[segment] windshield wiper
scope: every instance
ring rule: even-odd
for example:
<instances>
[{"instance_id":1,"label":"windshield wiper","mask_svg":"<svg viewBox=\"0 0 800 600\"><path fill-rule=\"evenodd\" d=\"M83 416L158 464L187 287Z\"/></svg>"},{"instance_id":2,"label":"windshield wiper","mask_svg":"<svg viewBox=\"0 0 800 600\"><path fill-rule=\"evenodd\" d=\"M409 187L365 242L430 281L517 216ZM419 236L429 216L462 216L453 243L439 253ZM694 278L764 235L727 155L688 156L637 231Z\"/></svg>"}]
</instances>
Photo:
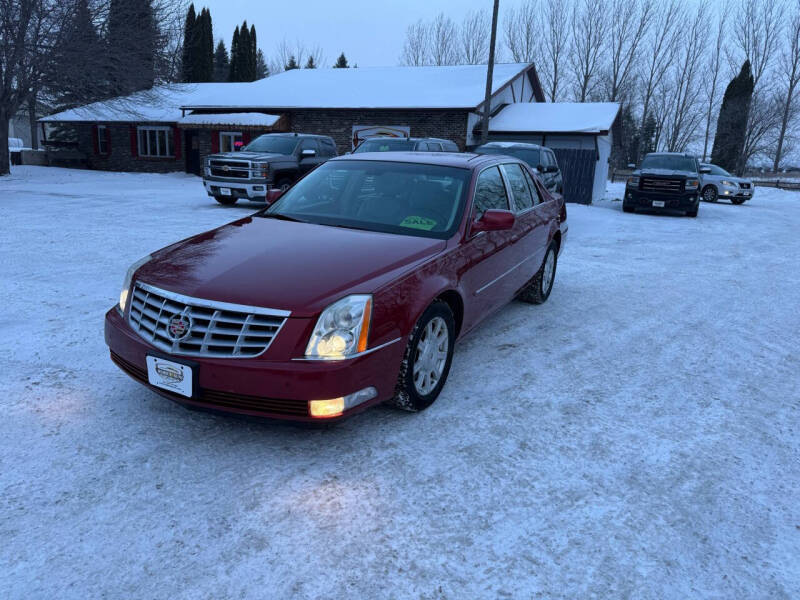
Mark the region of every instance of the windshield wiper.
<instances>
[{"instance_id":1,"label":"windshield wiper","mask_svg":"<svg viewBox=\"0 0 800 600\"><path fill-rule=\"evenodd\" d=\"M308 222L298 218L283 214L279 213L259 213L259 216L265 218L271 218L288 221L295 222L306 223Z\"/></svg>"}]
</instances>

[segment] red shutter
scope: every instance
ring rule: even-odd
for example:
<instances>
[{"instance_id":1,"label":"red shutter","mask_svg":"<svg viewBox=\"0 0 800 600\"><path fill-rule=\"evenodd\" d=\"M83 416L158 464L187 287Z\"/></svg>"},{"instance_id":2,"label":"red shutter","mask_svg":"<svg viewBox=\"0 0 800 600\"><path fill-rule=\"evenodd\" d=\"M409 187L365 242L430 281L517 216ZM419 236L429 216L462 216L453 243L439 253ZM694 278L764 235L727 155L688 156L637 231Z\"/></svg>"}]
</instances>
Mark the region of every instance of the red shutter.
<instances>
[{"instance_id":1,"label":"red shutter","mask_svg":"<svg viewBox=\"0 0 800 600\"><path fill-rule=\"evenodd\" d=\"M244 145L248 145L250 143L251 139L251 133L248 131L244 131L242 136L242 140Z\"/></svg>"},{"instance_id":2,"label":"red shutter","mask_svg":"<svg viewBox=\"0 0 800 600\"><path fill-rule=\"evenodd\" d=\"M130 128L130 139L131 153L132 157L138 157L137 128L131 124Z\"/></svg>"},{"instance_id":3,"label":"red shutter","mask_svg":"<svg viewBox=\"0 0 800 600\"><path fill-rule=\"evenodd\" d=\"M213 155L219 152L220 142L219 136L219 132L211 130L211 151Z\"/></svg>"},{"instance_id":4,"label":"red shutter","mask_svg":"<svg viewBox=\"0 0 800 600\"><path fill-rule=\"evenodd\" d=\"M97 155L99 154L99 133L98 135L99 130L97 125L92 125L92 132L93 146L94 154Z\"/></svg>"},{"instance_id":5,"label":"red shutter","mask_svg":"<svg viewBox=\"0 0 800 600\"><path fill-rule=\"evenodd\" d=\"M176 125L173 129L174 155L176 160L181 159L182 153L182 146L181 131Z\"/></svg>"},{"instance_id":6,"label":"red shutter","mask_svg":"<svg viewBox=\"0 0 800 600\"><path fill-rule=\"evenodd\" d=\"M107 147L106 154L109 155L111 154L111 137L110 128L108 125L105 130L105 134Z\"/></svg>"}]
</instances>

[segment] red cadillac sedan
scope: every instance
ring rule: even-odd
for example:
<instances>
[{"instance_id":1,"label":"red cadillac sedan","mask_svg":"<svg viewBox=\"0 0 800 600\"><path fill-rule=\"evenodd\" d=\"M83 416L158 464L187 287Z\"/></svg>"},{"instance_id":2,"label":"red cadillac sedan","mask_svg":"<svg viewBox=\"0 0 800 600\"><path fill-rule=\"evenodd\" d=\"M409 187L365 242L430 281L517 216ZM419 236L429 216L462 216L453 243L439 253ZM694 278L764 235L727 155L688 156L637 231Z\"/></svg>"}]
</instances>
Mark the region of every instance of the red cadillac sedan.
<instances>
[{"instance_id":1,"label":"red cadillac sedan","mask_svg":"<svg viewBox=\"0 0 800 600\"><path fill-rule=\"evenodd\" d=\"M436 153L364 153L334 158L305 177L264 210L159 250L130 266L118 304L105 315L105 339L114 362L131 377L166 397L191 407L296 421L337 420L384 401L413 412L432 405L446 383L456 342L495 310L515 298L537 304L548 299L568 230L563 198L549 194L526 164L508 156Z\"/></svg>"}]
</instances>

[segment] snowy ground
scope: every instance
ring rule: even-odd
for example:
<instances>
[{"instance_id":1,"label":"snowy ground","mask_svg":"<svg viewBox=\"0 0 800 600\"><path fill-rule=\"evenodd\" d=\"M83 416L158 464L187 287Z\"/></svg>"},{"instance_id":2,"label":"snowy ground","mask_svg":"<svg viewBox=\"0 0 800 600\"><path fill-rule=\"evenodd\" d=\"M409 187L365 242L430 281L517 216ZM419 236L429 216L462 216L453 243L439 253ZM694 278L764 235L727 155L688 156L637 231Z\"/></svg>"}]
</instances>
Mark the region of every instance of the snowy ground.
<instances>
[{"instance_id":1,"label":"snowy ground","mask_svg":"<svg viewBox=\"0 0 800 600\"><path fill-rule=\"evenodd\" d=\"M745 206L702 205L698 219L622 213L620 202L605 201L591 207L569 205L570 238L550 301L541 307L511 304L458 346L449 382L433 408L415 416L379 407L330 430L309 430L186 411L131 381L110 362L103 340L103 312L115 302L128 263L169 242L244 215L254 207L221 208L205 197L199 180L185 175L118 174L24 167L0 182L0 407L0 598L620 598L800 598L800 235L800 193L761 188ZM617 183L608 191L611 199L622 193Z\"/></svg>"}]
</instances>

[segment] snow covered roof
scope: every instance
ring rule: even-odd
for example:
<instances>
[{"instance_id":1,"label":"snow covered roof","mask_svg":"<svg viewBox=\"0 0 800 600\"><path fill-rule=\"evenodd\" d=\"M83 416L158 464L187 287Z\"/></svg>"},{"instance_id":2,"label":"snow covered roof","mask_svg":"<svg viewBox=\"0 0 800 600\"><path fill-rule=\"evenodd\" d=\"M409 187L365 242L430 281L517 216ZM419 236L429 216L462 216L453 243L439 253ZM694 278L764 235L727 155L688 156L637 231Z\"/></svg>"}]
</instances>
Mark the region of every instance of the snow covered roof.
<instances>
[{"instance_id":1,"label":"snow covered roof","mask_svg":"<svg viewBox=\"0 0 800 600\"><path fill-rule=\"evenodd\" d=\"M357 108L409 109L414 108L457 108L474 109L484 101L487 65L460 65L456 66L402 67L379 67L336 69L300 69L288 71L251 83L234 95L223 89L208 88L205 93L199 93L183 104L183 108L252 108L275 109L330 108L352 109ZM518 76L533 67L531 63L496 64L494 71L492 90L494 94Z\"/></svg>"},{"instance_id":2,"label":"snow covered roof","mask_svg":"<svg viewBox=\"0 0 800 600\"><path fill-rule=\"evenodd\" d=\"M241 93L242 86L252 85L248 83L193 83L191 84L173 84L157 87L129 95L91 104L54 114L39 120L43 122L128 122L132 121L176 123L182 116L181 106L192 102L195 97L214 95L221 98L234 96Z\"/></svg>"},{"instance_id":3,"label":"snow covered roof","mask_svg":"<svg viewBox=\"0 0 800 600\"><path fill-rule=\"evenodd\" d=\"M241 113L207 114L190 113L177 121L179 125L229 125L242 126L265 127L271 127L281 118L280 115L276 115L260 113L245 112Z\"/></svg>"},{"instance_id":4,"label":"snow covered roof","mask_svg":"<svg viewBox=\"0 0 800 600\"><path fill-rule=\"evenodd\" d=\"M609 131L620 109L620 104L611 102L601 103L581 103L559 102L557 103L519 103L509 104L490 120L489 130L494 133L513 132L561 133L599 133Z\"/></svg>"}]
</instances>

